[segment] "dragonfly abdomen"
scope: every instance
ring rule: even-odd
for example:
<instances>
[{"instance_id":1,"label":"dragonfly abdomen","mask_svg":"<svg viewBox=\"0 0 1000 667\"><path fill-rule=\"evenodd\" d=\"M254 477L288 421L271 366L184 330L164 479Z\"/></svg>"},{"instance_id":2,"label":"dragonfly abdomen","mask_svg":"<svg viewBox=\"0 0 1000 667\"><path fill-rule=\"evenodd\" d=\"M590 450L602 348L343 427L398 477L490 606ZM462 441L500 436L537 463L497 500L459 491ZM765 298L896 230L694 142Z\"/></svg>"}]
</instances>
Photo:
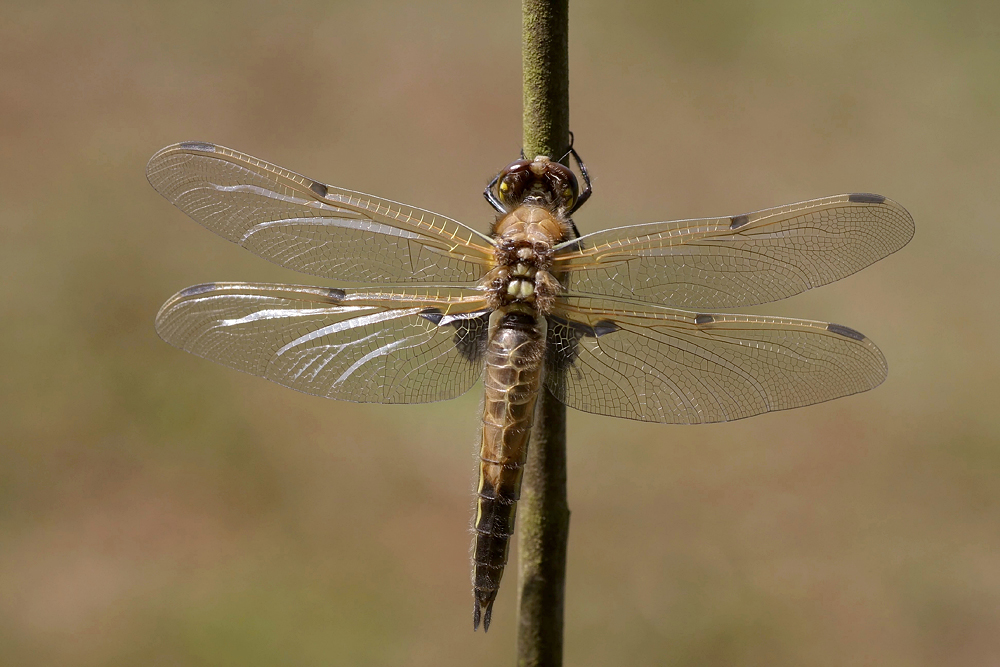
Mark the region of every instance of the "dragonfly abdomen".
<instances>
[{"instance_id":1,"label":"dragonfly abdomen","mask_svg":"<svg viewBox=\"0 0 1000 667\"><path fill-rule=\"evenodd\" d=\"M514 528L516 511L536 400L541 383L545 348L546 320L530 310L519 306L495 311L491 317L490 335L486 350L484 385L485 391L476 520L473 526L476 534L473 561L473 580L475 600L474 627L482 620L485 631L489 626L492 608L508 557L509 544Z\"/></svg>"}]
</instances>

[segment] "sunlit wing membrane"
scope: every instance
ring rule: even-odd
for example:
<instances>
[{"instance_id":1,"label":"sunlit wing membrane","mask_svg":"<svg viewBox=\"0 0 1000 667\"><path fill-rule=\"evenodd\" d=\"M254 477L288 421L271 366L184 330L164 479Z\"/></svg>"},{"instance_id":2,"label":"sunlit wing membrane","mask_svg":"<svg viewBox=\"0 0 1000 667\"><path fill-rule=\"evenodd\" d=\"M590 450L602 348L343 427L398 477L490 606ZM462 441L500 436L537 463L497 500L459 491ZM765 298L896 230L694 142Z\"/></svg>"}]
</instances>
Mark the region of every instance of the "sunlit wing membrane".
<instances>
[{"instance_id":1,"label":"sunlit wing membrane","mask_svg":"<svg viewBox=\"0 0 1000 667\"><path fill-rule=\"evenodd\" d=\"M888 368L880 351L867 337L845 326L804 320L732 314L701 314L612 299L567 295L550 318L547 386L559 400L571 407L596 414L665 423L703 423L735 420L767 412L809 405L874 388L885 379Z\"/></svg>"},{"instance_id":2,"label":"sunlit wing membrane","mask_svg":"<svg viewBox=\"0 0 1000 667\"><path fill-rule=\"evenodd\" d=\"M467 391L481 376L483 365L479 355L488 324L488 313L476 312L486 308L482 292L463 288L377 289L343 290L301 286L237 283L215 283L192 287L178 293L165 303L156 317L156 330L165 341L187 351L238 370L257 375L302 392L342 400L379 403L421 403L457 397Z\"/></svg>"},{"instance_id":3,"label":"sunlit wing membrane","mask_svg":"<svg viewBox=\"0 0 1000 667\"><path fill-rule=\"evenodd\" d=\"M447 217L357 192L326 185L228 148L205 143L187 142L162 149L149 160L146 178L159 193L203 226L267 260L301 272L345 281L443 283L475 282L491 265L494 250L488 237Z\"/></svg>"},{"instance_id":4,"label":"sunlit wing membrane","mask_svg":"<svg viewBox=\"0 0 1000 667\"><path fill-rule=\"evenodd\" d=\"M697 309L742 307L778 300L843 278L902 248L915 232L912 218L902 206L877 194L843 194L735 216L643 224L597 232L557 246L555 272L567 271L570 291L632 299L664 305Z\"/></svg>"}]
</instances>

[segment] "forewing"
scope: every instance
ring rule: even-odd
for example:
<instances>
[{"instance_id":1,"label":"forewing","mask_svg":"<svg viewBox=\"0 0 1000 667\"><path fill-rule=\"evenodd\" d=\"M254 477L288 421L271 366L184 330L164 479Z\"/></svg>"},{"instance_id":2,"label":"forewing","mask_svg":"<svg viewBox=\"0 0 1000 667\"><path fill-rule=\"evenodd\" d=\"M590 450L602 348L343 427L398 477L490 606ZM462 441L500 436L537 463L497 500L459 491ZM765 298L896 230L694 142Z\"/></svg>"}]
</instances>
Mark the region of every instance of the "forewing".
<instances>
[{"instance_id":1,"label":"forewing","mask_svg":"<svg viewBox=\"0 0 1000 667\"><path fill-rule=\"evenodd\" d=\"M215 283L186 288L167 301L156 317L156 331L170 344L216 362L310 394L355 402L390 403L421 403L457 397L469 389L482 374L482 362L479 355L488 324L485 302L480 291L457 288L340 290L300 286L239 283Z\"/></svg>"},{"instance_id":2,"label":"forewing","mask_svg":"<svg viewBox=\"0 0 1000 667\"><path fill-rule=\"evenodd\" d=\"M148 161L147 177L152 186L169 201L210 230L268 260L304 273L347 281L382 282L464 283L477 281L489 267L494 250L489 238L464 225L441 215L353 191L326 185L237 151L208 143L188 142L163 148Z\"/></svg>"},{"instance_id":3,"label":"forewing","mask_svg":"<svg viewBox=\"0 0 1000 667\"><path fill-rule=\"evenodd\" d=\"M596 414L665 423L704 423L735 420L767 412L809 405L874 388L886 378L887 366L878 348L867 337L845 326L804 320L731 314L702 314L609 299L569 295L549 320L547 386L559 400L571 407Z\"/></svg>"},{"instance_id":4,"label":"forewing","mask_svg":"<svg viewBox=\"0 0 1000 667\"><path fill-rule=\"evenodd\" d=\"M818 199L736 216L644 224L596 232L557 247L554 272L568 271L568 286L571 291L631 299L663 305L697 309L742 307L778 300L843 278L898 250L910 240L914 231L913 219L901 205L878 194L849 194Z\"/></svg>"}]
</instances>

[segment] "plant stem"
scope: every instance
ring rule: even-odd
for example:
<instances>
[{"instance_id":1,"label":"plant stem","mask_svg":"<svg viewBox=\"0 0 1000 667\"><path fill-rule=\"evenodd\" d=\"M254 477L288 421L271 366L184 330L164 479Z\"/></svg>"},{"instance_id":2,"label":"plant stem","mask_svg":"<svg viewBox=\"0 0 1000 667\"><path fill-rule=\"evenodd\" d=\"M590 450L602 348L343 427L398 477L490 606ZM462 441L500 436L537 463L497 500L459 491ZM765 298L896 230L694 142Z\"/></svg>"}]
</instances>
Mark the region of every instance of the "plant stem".
<instances>
[{"instance_id":1,"label":"plant stem","mask_svg":"<svg viewBox=\"0 0 1000 667\"><path fill-rule=\"evenodd\" d=\"M519 572L517 653L519 667L560 666L562 662L566 558L570 514L566 495L566 409L545 388L539 394L518 510L518 548ZM568 0L522 0L523 27L522 38L523 60L523 150L529 160L540 154L560 158L569 145L568 79Z\"/></svg>"}]
</instances>

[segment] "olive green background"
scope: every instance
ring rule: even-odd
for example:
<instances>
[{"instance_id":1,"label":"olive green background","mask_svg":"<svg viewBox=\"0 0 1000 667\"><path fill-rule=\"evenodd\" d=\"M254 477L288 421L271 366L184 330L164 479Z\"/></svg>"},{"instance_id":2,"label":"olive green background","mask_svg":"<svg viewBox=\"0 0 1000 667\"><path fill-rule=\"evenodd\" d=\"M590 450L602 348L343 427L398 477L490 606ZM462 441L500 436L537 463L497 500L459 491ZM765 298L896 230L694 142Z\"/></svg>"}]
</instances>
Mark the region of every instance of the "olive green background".
<instances>
[{"instance_id":1,"label":"olive green background","mask_svg":"<svg viewBox=\"0 0 1000 667\"><path fill-rule=\"evenodd\" d=\"M3 665L511 665L514 658L516 568L509 570L488 635L472 632L468 553L480 389L454 401L421 406L355 405L306 396L185 354L158 340L151 324L160 303L182 287L217 279L319 283L262 261L189 221L144 181L144 162L162 145L195 139L227 145L327 182L432 209L482 228L492 219L480 190L520 147L520 8L516 2L96 2L3 2L0 11L0 659ZM890 378L875 391L817 406L729 424L694 427L661 426L569 413L570 530L565 661L572 665L988 665L1000 661L1000 363L996 287L1000 280L1000 10L993 2L579 2L570 6L571 125L594 179L595 195L576 218L581 231L683 217L728 215L841 192L873 191L899 200L916 218L917 236L905 249L854 277L754 312L829 320L859 329L879 344L890 364Z\"/></svg>"}]
</instances>

